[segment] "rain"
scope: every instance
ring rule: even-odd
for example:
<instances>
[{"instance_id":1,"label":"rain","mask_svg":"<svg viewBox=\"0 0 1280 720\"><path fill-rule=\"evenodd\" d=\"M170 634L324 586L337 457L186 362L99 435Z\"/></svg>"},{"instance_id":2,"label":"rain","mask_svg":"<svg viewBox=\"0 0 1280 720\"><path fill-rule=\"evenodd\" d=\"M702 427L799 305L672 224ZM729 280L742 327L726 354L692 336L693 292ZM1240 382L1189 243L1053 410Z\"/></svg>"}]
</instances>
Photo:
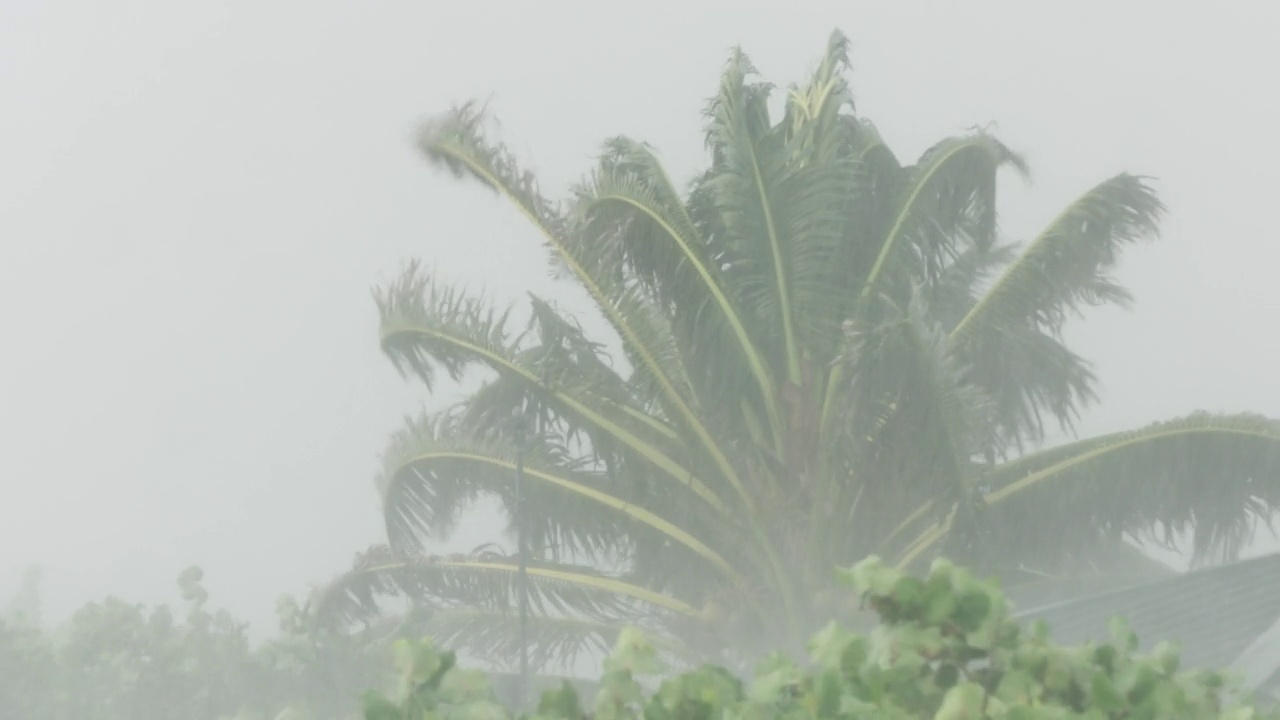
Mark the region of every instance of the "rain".
<instances>
[{"instance_id":1,"label":"rain","mask_svg":"<svg viewBox=\"0 0 1280 720\"><path fill-rule=\"evenodd\" d=\"M1242 4L1194 10L1143 2L1046 7L1004 2L863 4L606 3L174 3L11 0L0 7L0 311L5 334L0 398L0 717L354 718L366 690L396 694L395 641L430 641L487 678L505 708L531 711L542 691L569 677L590 708L601 676L626 651L663 665L644 688L709 663L748 678L776 651L803 659L831 621L872 638L885 610L849 584L940 570L997 579L1011 623L1043 623L1065 645L1107 641L1117 615L1138 635L1140 653L1177 641L1183 668L1234 671L1261 705L1280 699L1280 549L1270 526L1280 499L1280 384L1268 381L1280 356L1268 161L1279 152L1265 92L1279 64L1269 8Z\"/></svg>"}]
</instances>

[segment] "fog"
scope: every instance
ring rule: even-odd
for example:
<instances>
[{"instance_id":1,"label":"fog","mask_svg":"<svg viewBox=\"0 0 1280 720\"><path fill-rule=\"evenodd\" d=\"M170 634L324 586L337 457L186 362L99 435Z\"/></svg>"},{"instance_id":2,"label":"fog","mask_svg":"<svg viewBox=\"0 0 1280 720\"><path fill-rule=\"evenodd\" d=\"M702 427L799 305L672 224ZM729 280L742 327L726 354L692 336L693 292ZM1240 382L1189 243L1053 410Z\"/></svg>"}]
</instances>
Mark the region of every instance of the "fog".
<instances>
[{"instance_id":1,"label":"fog","mask_svg":"<svg viewBox=\"0 0 1280 720\"><path fill-rule=\"evenodd\" d=\"M1032 164L1032 184L1007 181L1001 192L1003 235L1023 239L1099 178L1125 170L1153 176L1170 213L1160 242L1128 250L1118 276L1138 299L1133 311L1103 309L1071 327L1073 347L1096 362L1104 400L1080 422L1081 434L1116 430L1203 408L1280 417L1280 341L1272 159L1280 153L1273 96L1277 10L1262 3L1171 6L1163 3L782 3L745 11L741 3L657 1L634 7L599 2L501 3L205 3L6 0L0 7L0 226L0 598L13 594L29 564L43 568L46 618L59 620L88 600L113 594L148 603L175 600L178 572L200 564L214 602L269 628L277 595L302 592L349 567L353 553L385 538L373 481L377 455L405 412L447 401L401 379L378 350L378 318L368 290L417 256L450 278L511 302L533 289L586 313L582 299L549 278L540 241L517 214L475 187L429 171L411 145L415 123L470 98L488 99L507 140L556 195L590 168L601 139L621 132L651 142L682 182L704 161L699 113L731 45L742 44L766 77L783 83L806 76L830 30L839 26L852 38L854 97L902 156L914 157L938 137L988 123ZM462 549L495 538L500 522L477 516L453 540Z\"/></svg>"}]
</instances>

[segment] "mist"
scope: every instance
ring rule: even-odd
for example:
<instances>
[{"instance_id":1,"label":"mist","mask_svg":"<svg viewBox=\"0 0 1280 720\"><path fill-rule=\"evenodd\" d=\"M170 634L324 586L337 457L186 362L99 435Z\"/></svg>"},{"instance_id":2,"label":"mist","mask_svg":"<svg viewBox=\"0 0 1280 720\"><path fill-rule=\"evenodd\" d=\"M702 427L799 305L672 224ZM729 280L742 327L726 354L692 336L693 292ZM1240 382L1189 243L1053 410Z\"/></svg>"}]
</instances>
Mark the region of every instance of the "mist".
<instances>
[{"instance_id":1,"label":"mist","mask_svg":"<svg viewBox=\"0 0 1280 720\"><path fill-rule=\"evenodd\" d=\"M468 99L482 100L501 122L501 136L557 198L593 166L602 140L621 133L650 143L681 187L705 164L700 112L732 46L742 45L765 77L782 84L807 78L832 27L849 34L855 103L903 158L914 158L937 139L976 126L989 128L1030 162L1032 180L1001 179L1000 236L1025 241L1093 182L1123 170L1151 176L1168 211L1158 242L1127 248L1115 276L1136 296L1133 309L1100 308L1067 326L1069 346L1096 364L1101 398L1076 425L1081 436L1120 430L1203 409L1280 417L1280 384L1271 380L1280 351L1280 287L1270 275L1280 257L1270 216L1276 184L1268 160L1280 153L1270 92L1280 54L1273 40L1277 11L1261 4L1186 5L1086 2L1054 7L1011 2L793 3L743 11L740 2L648 3L642 13L605 3L180 3L9 0L0 7L0 320L6 334L0 372L0 598L17 594L28 568L39 567L45 622L62 622L84 603L111 595L149 604L178 601L177 577L187 566L201 566L212 603L250 621L255 638L272 633L279 595L303 596L349 568L354 554L387 538L374 480L379 454L404 415L457 401L476 385L445 383L435 394L400 377L378 348L378 314L369 289L392 281L411 258L500 304L525 302L530 291L552 298L596 332L606 327L579 290L553 278L540 239L515 212L488 193L427 168L413 146L418 123ZM468 516L441 551L461 551L502 538L506 520L484 509ZM1244 554L1276 551L1278 543L1264 531Z\"/></svg>"}]
</instances>

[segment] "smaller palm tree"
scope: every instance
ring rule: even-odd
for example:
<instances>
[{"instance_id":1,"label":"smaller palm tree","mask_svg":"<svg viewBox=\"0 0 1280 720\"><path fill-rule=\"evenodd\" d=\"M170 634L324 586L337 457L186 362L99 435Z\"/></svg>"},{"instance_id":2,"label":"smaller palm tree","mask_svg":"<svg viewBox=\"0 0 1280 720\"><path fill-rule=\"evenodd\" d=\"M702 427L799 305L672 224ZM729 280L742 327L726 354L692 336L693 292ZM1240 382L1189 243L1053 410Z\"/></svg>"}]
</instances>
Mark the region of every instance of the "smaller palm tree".
<instances>
[{"instance_id":1,"label":"smaller palm tree","mask_svg":"<svg viewBox=\"0 0 1280 720\"><path fill-rule=\"evenodd\" d=\"M870 123L853 113L845 38L837 32L808 84L789 89L779 119L770 116L770 91L741 52L733 53L705 116L709 166L681 193L648 145L621 137L605 143L599 165L564 204L552 204L506 149L484 136L484 115L468 104L425 127L420 144L430 162L508 198L541 235L561 271L584 289L616 336L596 339L547 299L531 296L527 324L415 267L378 294L383 349L400 371L435 388L441 372L455 380L475 366L494 376L455 409L410 419L392 441L379 484L390 544L372 550L316 600L331 617L353 621L376 612L378 593L397 593L432 608L440 640L503 663L515 659L516 558L496 548L447 558L423 554L426 540L446 538L477 498L496 497L511 518L522 517L529 546L534 660L539 666L608 644L624 623L647 627L675 655L701 659L728 649L733 660L799 644L815 626L858 609L833 583L832 570L875 553L908 568L943 553L1016 585L1048 577L1077 578L1153 565L1132 543L1188 535L1199 559L1234 554L1280 499L1280 425L1259 416L1197 414L1128 432L1040 448L1049 429L1067 428L1096 395L1092 368L1061 340L1065 320L1091 306L1130 300L1111 275L1123 247L1154 236L1163 208L1146 179L1125 173L1106 179L1069 204L1038 236L1024 243L1001 242L996 223L996 180L1002 169L1026 174L1022 159L984 130L944 139L911 164L902 165ZM518 508L512 478L520 464L529 489Z\"/></svg>"}]
</instances>

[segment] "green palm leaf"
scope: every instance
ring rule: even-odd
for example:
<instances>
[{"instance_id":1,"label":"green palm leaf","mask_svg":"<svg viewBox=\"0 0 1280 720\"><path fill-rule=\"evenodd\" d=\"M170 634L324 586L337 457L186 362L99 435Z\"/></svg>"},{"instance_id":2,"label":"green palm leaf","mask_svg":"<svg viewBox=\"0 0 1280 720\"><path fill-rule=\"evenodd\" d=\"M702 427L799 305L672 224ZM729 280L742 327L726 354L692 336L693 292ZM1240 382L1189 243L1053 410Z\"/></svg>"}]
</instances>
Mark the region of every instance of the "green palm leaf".
<instances>
[{"instance_id":1,"label":"green palm leaf","mask_svg":"<svg viewBox=\"0 0 1280 720\"><path fill-rule=\"evenodd\" d=\"M1092 438L1034 453L991 469L981 481L989 490L984 499L985 508L970 518L971 524L951 548L986 562L1047 568L1052 573L1125 537L1172 544L1180 534L1191 533L1195 561L1208 560L1215 554L1233 558L1259 522L1269 523L1280 502L1280 422L1254 415L1220 415L1197 413L1181 419L1154 424L1146 428ZM952 528L951 521L942 521L921 535L927 547L943 539Z\"/></svg>"},{"instance_id":2,"label":"green palm leaf","mask_svg":"<svg viewBox=\"0 0 1280 720\"><path fill-rule=\"evenodd\" d=\"M1178 534L1190 533L1195 557L1200 562L1219 554L1234 556L1251 534L1255 522L1269 522L1280 501L1280 422L1253 415L1218 415L1199 413L1136 430L1084 440L1023 457L994 470L987 480L992 489L987 496L989 521L1004 536L1002 542L1036 532L1053 538L1065 549L1084 546L1099 536L1115 537L1123 534L1149 540L1172 540ZM1035 518L1037 528L1026 526L1029 518Z\"/></svg>"},{"instance_id":3,"label":"green palm leaf","mask_svg":"<svg viewBox=\"0 0 1280 720\"><path fill-rule=\"evenodd\" d=\"M697 352L694 342L710 347L728 366L714 376L730 388L741 383L746 375L753 379L775 433L780 423L776 402L776 389L765 358L748 332L746 321L723 286L723 280L689 214L651 149L622 137L608 142L601 169L577 191L578 202L590 239L597 253L614 253L642 283L646 285L657 300L669 306L676 302L692 311L675 318L686 325L682 335L691 352ZM736 372L725 348L735 345L746 367Z\"/></svg>"},{"instance_id":4,"label":"green palm leaf","mask_svg":"<svg viewBox=\"0 0 1280 720\"><path fill-rule=\"evenodd\" d=\"M517 559L489 550L463 555L426 555L379 545L360 555L350 570L317 592L312 604L319 616L345 622L364 620L380 613L379 599L397 595L418 598L429 608L469 607L510 613L518 606ZM697 617L699 612L688 604L584 566L538 561L528 564L530 612L537 615L571 615L636 623L653 619L656 614L667 613Z\"/></svg>"},{"instance_id":5,"label":"green palm leaf","mask_svg":"<svg viewBox=\"0 0 1280 720\"><path fill-rule=\"evenodd\" d=\"M431 388L437 364L456 378L467 364L480 363L506 377L516 379L556 402L563 410L642 456L655 467L689 488L699 497L721 513L727 510L719 497L690 471L666 452L627 428L616 415L571 388L578 379L571 368L533 368L521 362L505 328L505 316L486 311L481 303L418 273L416 267L411 267L400 280L377 297L382 319L382 344L384 351L403 373L411 371Z\"/></svg>"},{"instance_id":6,"label":"green palm leaf","mask_svg":"<svg viewBox=\"0 0 1280 720\"><path fill-rule=\"evenodd\" d=\"M900 168L871 125L859 123L848 126L849 143L858 160L861 191L851 209L852 218L837 266L844 268L857 280L859 290L842 309L861 327L869 327L895 304L905 305L918 285L930 288L940 283L949 269L961 264L971 251L984 252L994 244L996 227L995 202L997 171L1010 166L1026 176L1028 172L1024 159L985 131L949 138L928 149L914 167ZM825 435L843 379L843 366L837 363L829 369L820 415L821 432Z\"/></svg>"},{"instance_id":7,"label":"green palm leaf","mask_svg":"<svg viewBox=\"0 0 1280 720\"><path fill-rule=\"evenodd\" d=\"M713 148L718 172L708 184L730 232L744 238L738 247L742 250L753 249L763 256L760 261L761 285L771 282L777 307L771 315L759 315L777 321L782 334L786 377L794 384L800 384L800 360L787 285L788 277L782 254L781 229L775 217L778 200L773 197L771 185L781 179L768 175L783 169L777 161L783 150L777 137L769 137L768 97L770 88L764 84L748 84L748 78L756 73L749 59L739 49L733 53L722 79L721 91L706 112L712 121L707 132L709 146ZM760 157L763 151L773 157Z\"/></svg>"},{"instance_id":8,"label":"green palm leaf","mask_svg":"<svg viewBox=\"0 0 1280 720\"><path fill-rule=\"evenodd\" d=\"M757 321L767 347L776 348L775 361L785 379L795 387L804 384L803 348L811 337L835 331L839 322L831 311L831 299L838 286L829 260L841 241L844 204L857 179L852 161L824 150L838 136L840 111L849 105L848 91L838 73L848 64L843 41L831 43L818 74L808 90L793 93L785 123L771 127L767 107L770 86L749 81L756 71L745 54L735 51L722 78L720 93L708 106L707 144L712 153L713 172L703 182L726 233L724 262L745 307Z\"/></svg>"},{"instance_id":9,"label":"green palm leaf","mask_svg":"<svg viewBox=\"0 0 1280 720\"><path fill-rule=\"evenodd\" d=\"M397 435L387 453L380 485L389 540L396 547L420 546L419 537L445 538L457 516L481 493L501 498L514 516L513 480L516 467L516 449L496 440L484 441L468 433L466 428L447 415L416 419ZM681 546L730 579L738 575L727 560L683 528L644 507L646 499L567 459L563 451L544 441L533 444L524 459L524 474L531 488L525 490L525 526L536 546L556 546L575 555L593 555L615 549L618 535L638 541L643 527L661 543Z\"/></svg>"},{"instance_id":10,"label":"green palm leaf","mask_svg":"<svg viewBox=\"0 0 1280 720\"><path fill-rule=\"evenodd\" d=\"M994 243L996 174L1002 167L1011 166L1026 175L1027 169L1024 161L1001 142L983 131L971 135L949 138L927 150L916 165L908 170L898 193L898 201L862 285L861 298L865 303L876 294L886 292L886 278L915 279L929 281L937 276L948 260L969 244L981 246Z\"/></svg>"},{"instance_id":11,"label":"green palm leaf","mask_svg":"<svg viewBox=\"0 0 1280 720\"><path fill-rule=\"evenodd\" d=\"M1123 173L1098 184L1066 208L1010 265L957 323L951 333L951 346L974 368L973 381L994 394L1001 408L999 421L1007 435L1037 441L1043 438L1042 410L1050 413L1067 428L1081 405L1095 399L1093 375L1084 361L1061 345L1061 330L1069 314L1079 314L1083 307L1107 303L1128 304L1130 294L1109 276L1124 245L1154 237L1164 208L1145 179Z\"/></svg>"},{"instance_id":12,"label":"green palm leaf","mask_svg":"<svg viewBox=\"0 0 1280 720\"><path fill-rule=\"evenodd\" d=\"M444 165L459 174L468 173L512 200L543 234L560 259L585 288L618 333L637 370L646 373L661 389L664 401L678 410L675 414L690 425L722 475L750 511L752 500L720 447L702 425L688 402L691 395L686 373L679 365L679 355L673 352L673 339L664 318L633 288L617 282L607 266L601 266L599 256L585 256L571 239L573 234L564 219L539 193L533 176L519 170L514 158L501 146L488 144L481 131L483 115L470 106L464 106L447 116L427 125L421 134L420 145L429 160ZM704 485L702 493L710 503L709 490Z\"/></svg>"},{"instance_id":13,"label":"green palm leaf","mask_svg":"<svg viewBox=\"0 0 1280 720\"><path fill-rule=\"evenodd\" d=\"M855 488L862 502L833 501L831 506L864 510L862 515L851 515L843 524L863 536L846 536L834 545L866 546L869 539L895 537L934 507L945 508L963 500L973 485L973 456L988 445L990 402L982 391L964 381L964 370L947 351L946 335L931 314L922 292L917 292L902 317L854 335L847 370L850 386L841 396L851 399L842 421L848 426L834 442L864 444L859 465L865 485ZM917 542L909 542L901 552L904 564L915 558ZM917 452L900 452L903 447L919 447Z\"/></svg>"}]
</instances>

